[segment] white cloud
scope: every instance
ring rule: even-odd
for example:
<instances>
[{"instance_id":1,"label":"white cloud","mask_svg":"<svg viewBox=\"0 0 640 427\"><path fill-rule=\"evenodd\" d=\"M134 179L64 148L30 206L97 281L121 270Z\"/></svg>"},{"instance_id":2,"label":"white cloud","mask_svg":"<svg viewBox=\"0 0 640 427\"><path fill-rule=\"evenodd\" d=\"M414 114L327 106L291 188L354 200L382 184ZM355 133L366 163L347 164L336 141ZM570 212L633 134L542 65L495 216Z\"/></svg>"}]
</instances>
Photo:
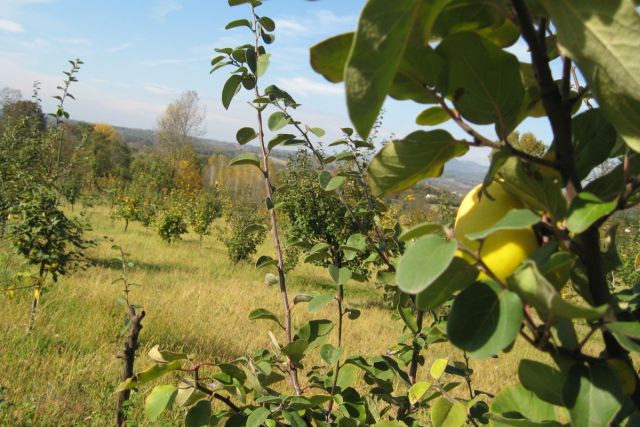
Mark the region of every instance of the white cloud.
<instances>
[{"instance_id":1,"label":"white cloud","mask_svg":"<svg viewBox=\"0 0 640 427\"><path fill-rule=\"evenodd\" d=\"M85 38L61 38L56 40L58 41L56 42L77 46L83 46L88 47L92 45L92 40Z\"/></svg>"},{"instance_id":2,"label":"white cloud","mask_svg":"<svg viewBox=\"0 0 640 427\"><path fill-rule=\"evenodd\" d=\"M40 51L50 46L50 44L48 40L41 38L36 38L36 39L20 41L18 44L21 48L32 50L36 50Z\"/></svg>"},{"instance_id":3,"label":"white cloud","mask_svg":"<svg viewBox=\"0 0 640 427\"><path fill-rule=\"evenodd\" d=\"M276 25L277 26L276 30L281 33L286 34L296 34L305 33L309 32L309 28L301 23L291 19L283 19L285 18L277 20Z\"/></svg>"},{"instance_id":4,"label":"white cloud","mask_svg":"<svg viewBox=\"0 0 640 427\"><path fill-rule=\"evenodd\" d=\"M314 12L315 18L318 24L324 27L330 26L347 25L355 24L357 21L357 17L354 15L349 15L339 16L331 11L327 10L319 10Z\"/></svg>"},{"instance_id":5,"label":"white cloud","mask_svg":"<svg viewBox=\"0 0 640 427\"><path fill-rule=\"evenodd\" d=\"M170 95L177 94L178 90L170 87L158 84L152 83L145 83L143 87L145 91L155 95Z\"/></svg>"},{"instance_id":6,"label":"white cloud","mask_svg":"<svg viewBox=\"0 0 640 427\"><path fill-rule=\"evenodd\" d=\"M127 84L110 80L101 78L89 78L88 81L109 86L121 88L129 88L132 86L129 84Z\"/></svg>"},{"instance_id":7,"label":"white cloud","mask_svg":"<svg viewBox=\"0 0 640 427\"><path fill-rule=\"evenodd\" d=\"M200 56L202 57L184 58L173 58L165 59L149 60L141 61L140 64L144 66L151 67L155 67L165 65L171 65L189 63L194 62L198 62L209 59L209 56Z\"/></svg>"},{"instance_id":8,"label":"white cloud","mask_svg":"<svg viewBox=\"0 0 640 427\"><path fill-rule=\"evenodd\" d=\"M113 53L121 51L132 48L134 46L134 42L130 41L128 41L121 44L120 45L105 49L105 52L109 53Z\"/></svg>"},{"instance_id":9,"label":"white cloud","mask_svg":"<svg viewBox=\"0 0 640 427\"><path fill-rule=\"evenodd\" d=\"M353 15L349 15L339 16L328 10L315 10L303 16L284 16L276 18L276 33L288 36L309 36L329 32L333 33L342 29L343 27L354 28L357 22L357 16Z\"/></svg>"},{"instance_id":10,"label":"white cloud","mask_svg":"<svg viewBox=\"0 0 640 427\"><path fill-rule=\"evenodd\" d=\"M344 95L344 90L342 86L318 82L305 77L294 77L292 78L282 78L278 80L278 85L284 89L293 93L306 97L312 94Z\"/></svg>"},{"instance_id":11,"label":"white cloud","mask_svg":"<svg viewBox=\"0 0 640 427\"><path fill-rule=\"evenodd\" d=\"M159 0L153 8L151 12L151 17L161 22L164 22L167 16L171 13L177 11L182 10L183 8L182 4L181 4L175 0Z\"/></svg>"},{"instance_id":12,"label":"white cloud","mask_svg":"<svg viewBox=\"0 0 640 427\"><path fill-rule=\"evenodd\" d=\"M0 19L0 31L2 31L12 33L20 33L24 32L24 29L22 25L16 22L6 19Z\"/></svg>"}]
</instances>

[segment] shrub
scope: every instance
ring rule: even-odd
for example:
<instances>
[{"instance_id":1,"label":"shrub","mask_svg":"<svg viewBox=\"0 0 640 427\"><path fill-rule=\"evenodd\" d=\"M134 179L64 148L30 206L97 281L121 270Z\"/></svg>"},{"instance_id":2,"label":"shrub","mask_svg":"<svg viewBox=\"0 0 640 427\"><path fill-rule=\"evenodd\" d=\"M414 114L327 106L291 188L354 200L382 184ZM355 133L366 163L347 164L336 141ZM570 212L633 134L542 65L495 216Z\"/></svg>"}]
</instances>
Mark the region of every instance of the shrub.
<instances>
[{"instance_id":1,"label":"shrub","mask_svg":"<svg viewBox=\"0 0 640 427\"><path fill-rule=\"evenodd\" d=\"M226 231L221 234L220 239L227 248L229 258L235 263L249 260L251 256L257 252L257 246L264 241L266 234L265 228L261 225L264 217L255 205L248 204L246 205L236 205L226 211L224 216L228 227Z\"/></svg>"},{"instance_id":2,"label":"shrub","mask_svg":"<svg viewBox=\"0 0 640 427\"><path fill-rule=\"evenodd\" d=\"M187 233L187 225L182 214L175 209L170 209L161 212L156 218L156 225L159 236L168 243L178 240L181 240L181 235Z\"/></svg>"}]
</instances>

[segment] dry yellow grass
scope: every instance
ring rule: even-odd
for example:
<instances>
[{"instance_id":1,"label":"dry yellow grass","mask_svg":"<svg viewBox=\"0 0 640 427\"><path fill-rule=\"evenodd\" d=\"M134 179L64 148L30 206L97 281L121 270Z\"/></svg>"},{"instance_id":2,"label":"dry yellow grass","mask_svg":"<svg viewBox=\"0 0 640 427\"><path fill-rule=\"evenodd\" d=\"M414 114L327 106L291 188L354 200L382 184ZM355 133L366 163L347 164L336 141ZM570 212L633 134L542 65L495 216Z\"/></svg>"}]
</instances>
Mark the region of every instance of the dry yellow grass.
<instances>
[{"instance_id":1,"label":"dry yellow grass","mask_svg":"<svg viewBox=\"0 0 640 427\"><path fill-rule=\"evenodd\" d=\"M147 313L141 335L143 346L136 364L137 371L151 364L145 352L155 344L168 349L193 353L203 359L230 359L268 344L267 332L274 324L263 321L251 321L246 317L251 310L261 307L280 313L280 297L277 287L266 287L263 283L264 272L256 271L251 264L234 265L227 260L224 246L213 236L207 236L201 246L196 235L189 235L182 241L169 245L162 242L152 229L146 229L136 223L123 233L123 224L111 221L106 208L94 208L89 211L89 218L94 228L90 236L101 241L90 253L98 265L64 278L45 292L32 335L25 335L30 296L24 293L11 300L0 296L0 425L111 425L114 421L115 396L112 391L118 383L120 361L115 356L123 340L117 336L123 321L123 309L114 302L122 287L111 282L120 276L119 266L111 260L118 254L110 248L114 243L123 247L135 265L129 276L130 281L142 285L132 291L131 300L142 305ZM402 332L402 325L382 303L382 294L371 285L353 282L346 287L347 303L362 310L361 318L346 323L344 342L348 354L374 355L383 353ZM495 393L503 386L516 380L517 359L529 355L541 356L519 340L512 352L497 359L473 362L475 385L480 389ZM332 287L327 272L301 263L289 276L290 294L330 291ZM460 353L447 344L431 346L425 354L428 363L438 357L460 358ZM146 423L141 413L142 395L134 394L133 416L141 425ZM298 326L311 317L301 304L294 309L294 320ZM313 315L317 318L334 318L335 314L328 307ZM180 412L176 411L163 419L170 424L179 424ZM6 257L2 262L15 271L17 257ZM268 240L259 253L269 254L270 246Z\"/></svg>"}]
</instances>

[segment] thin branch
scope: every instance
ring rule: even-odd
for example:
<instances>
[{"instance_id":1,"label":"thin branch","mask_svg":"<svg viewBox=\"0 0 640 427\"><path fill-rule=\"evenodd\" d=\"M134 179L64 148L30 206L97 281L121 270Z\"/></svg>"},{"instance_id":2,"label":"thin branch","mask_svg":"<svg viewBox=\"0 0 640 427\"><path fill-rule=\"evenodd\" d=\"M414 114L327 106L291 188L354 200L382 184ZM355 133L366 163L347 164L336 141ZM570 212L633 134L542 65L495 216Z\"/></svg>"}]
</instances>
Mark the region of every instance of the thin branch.
<instances>
[{"instance_id":1,"label":"thin branch","mask_svg":"<svg viewBox=\"0 0 640 427\"><path fill-rule=\"evenodd\" d=\"M288 297L284 267L284 261L282 247L280 242L278 222L275 210L271 207L269 214L271 225L272 238L277 257L277 266L280 290L285 317L285 331L288 344L292 342L292 327L291 308ZM264 127L263 123L262 110L258 108L257 112L258 128L258 135L259 143L263 160L263 169L265 188L269 202L273 200L273 186L270 179L269 153L266 147L264 137ZM290 360L289 365L289 371L290 379L296 395L301 395L301 388L299 382L297 368ZM253 20L254 46L256 57L260 56L259 45L259 36L258 19L253 6L251 7ZM260 97L257 74L254 90L256 98Z\"/></svg>"},{"instance_id":2,"label":"thin branch","mask_svg":"<svg viewBox=\"0 0 640 427\"><path fill-rule=\"evenodd\" d=\"M218 400L222 402L230 408L234 412L240 412L240 408L233 403L229 398L211 390L199 382L196 382L177 374L175 374L178 380Z\"/></svg>"}]
</instances>

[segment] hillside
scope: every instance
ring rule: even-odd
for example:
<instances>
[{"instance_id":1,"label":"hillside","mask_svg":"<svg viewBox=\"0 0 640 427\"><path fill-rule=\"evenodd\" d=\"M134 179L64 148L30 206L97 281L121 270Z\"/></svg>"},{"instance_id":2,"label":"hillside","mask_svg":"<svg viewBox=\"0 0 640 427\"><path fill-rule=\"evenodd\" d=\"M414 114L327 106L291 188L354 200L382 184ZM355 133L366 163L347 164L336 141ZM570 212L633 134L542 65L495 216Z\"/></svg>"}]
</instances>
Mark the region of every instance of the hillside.
<instances>
[{"instance_id":1,"label":"hillside","mask_svg":"<svg viewBox=\"0 0 640 427\"><path fill-rule=\"evenodd\" d=\"M447 163L443 176L435 179L424 180L424 184L459 194L464 194L476 185L481 182L488 168L472 161L455 159ZM251 145L239 146L238 144L200 137L196 146L196 153L204 161L214 154L222 154L228 157L233 157L239 153L249 151L259 154L259 148ZM155 139L155 134L154 130L122 127L114 126L121 134L126 142L134 152L147 150L153 147ZM292 152L291 150L276 149L272 153L273 158L277 163L286 161Z\"/></svg>"}]
</instances>

